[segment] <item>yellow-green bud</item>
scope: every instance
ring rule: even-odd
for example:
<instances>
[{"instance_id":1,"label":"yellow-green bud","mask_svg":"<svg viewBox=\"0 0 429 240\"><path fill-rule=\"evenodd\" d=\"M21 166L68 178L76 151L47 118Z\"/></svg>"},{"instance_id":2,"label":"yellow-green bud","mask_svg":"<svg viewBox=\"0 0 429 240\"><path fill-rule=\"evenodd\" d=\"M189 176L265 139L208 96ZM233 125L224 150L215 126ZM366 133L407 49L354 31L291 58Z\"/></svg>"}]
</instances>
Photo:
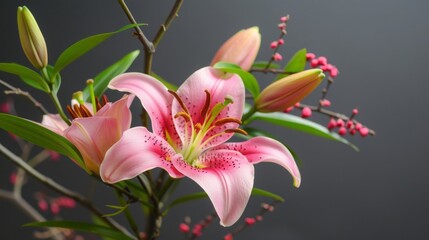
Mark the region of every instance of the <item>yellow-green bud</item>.
<instances>
[{"instance_id":1,"label":"yellow-green bud","mask_svg":"<svg viewBox=\"0 0 429 240\"><path fill-rule=\"evenodd\" d=\"M279 80L271 84L262 91L255 101L255 104L257 111L264 112L271 112L282 111L300 101L308 95L318 86L325 76L321 69L311 69L290 75Z\"/></svg>"},{"instance_id":2,"label":"yellow-green bud","mask_svg":"<svg viewBox=\"0 0 429 240\"><path fill-rule=\"evenodd\" d=\"M36 21L34 17L30 11L27 7L23 6L24 7L18 7L17 15L17 19L19 35L22 47L24 52L28 59L35 68L42 69L48 65L48 57L46 44L44 38Z\"/></svg>"}]
</instances>

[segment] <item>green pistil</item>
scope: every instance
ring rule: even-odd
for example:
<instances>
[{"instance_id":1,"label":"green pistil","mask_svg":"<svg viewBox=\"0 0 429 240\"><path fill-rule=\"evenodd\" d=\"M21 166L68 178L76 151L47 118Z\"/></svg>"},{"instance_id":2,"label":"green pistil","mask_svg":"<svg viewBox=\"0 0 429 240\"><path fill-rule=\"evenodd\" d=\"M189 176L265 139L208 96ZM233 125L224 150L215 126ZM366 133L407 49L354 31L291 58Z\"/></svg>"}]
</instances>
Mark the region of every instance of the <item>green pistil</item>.
<instances>
[{"instance_id":1,"label":"green pistil","mask_svg":"<svg viewBox=\"0 0 429 240\"><path fill-rule=\"evenodd\" d=\"M93 110L93 114L95 114L97 111L97 106L95 98L94 87L93 88L94 81L92 79L88 79L90 80L87 80L87 84L89 88L91 100Z\"/></svg>"}]
</instances>

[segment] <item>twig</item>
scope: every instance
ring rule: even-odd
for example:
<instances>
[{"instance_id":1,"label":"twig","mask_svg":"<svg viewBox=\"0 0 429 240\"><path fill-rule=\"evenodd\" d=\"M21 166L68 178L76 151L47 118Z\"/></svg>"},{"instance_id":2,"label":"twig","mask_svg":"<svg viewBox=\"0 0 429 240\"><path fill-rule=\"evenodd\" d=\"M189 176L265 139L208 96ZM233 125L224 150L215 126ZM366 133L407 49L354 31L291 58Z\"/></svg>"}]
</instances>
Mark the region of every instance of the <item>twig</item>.
<instances>
[{"instance_id":1,"label":"twig","mask_svg":"<svg viewBox=\"0 0 429 240\"><path fill-rule=\"evenodd\" d=\"M13 86L9 84L2 80L0 80L0 84L4 86L10 90L5 90L4 93L8 95L8 94L12 94L24 96L25 97L34 104L34 106L40 110L43 114L47 114L49 113L43 105L39 102L29 93Z\"/></svg>"},{"instance_id":2,"label":"twig","mask_svg":"<svg viewBox=\"0 0 429 240\"><path fill-rule=\"evenodd\" d=\"M178 17L178 13L183 3L183 0L176 0L174 5L170 12L165 21L160 27L157 33L152 42L153 42L154 47L156 48L158 45L163 36L170 26L176 17Z\"/></svg>"},{"instance_id":3,"label":"twig","mask_svg":"<svg viewBox=\"0 0 429 240\"><path fill-rule=\"evenodd\" d=\"M92 205L93 204L80 194L72 191L68 189L57 183L51 179L42 174L32 167L1 144L0 145L0 150L1 154L5 156L15 164L20 167L24 170L30 175L53 190L61 194L69 197L80 203L83 206L104 221L110 226L117 230L134 239L136 238L129 233L127 229L126 229L114 220L111 218L102 216L105 215L96 208Z\"/></svg>"},{"instance_id":4,"label":"twig","mask_svg":"<svg viewBox=\"0 0 429 240\"><path fill-rule=\"evenodd\" d=\"M260 72L265 73L282 74L293 74L297 72L288 72L282 69L266 68L252 68L248 71L251 72Z\"/></svg>"}]
</instances>

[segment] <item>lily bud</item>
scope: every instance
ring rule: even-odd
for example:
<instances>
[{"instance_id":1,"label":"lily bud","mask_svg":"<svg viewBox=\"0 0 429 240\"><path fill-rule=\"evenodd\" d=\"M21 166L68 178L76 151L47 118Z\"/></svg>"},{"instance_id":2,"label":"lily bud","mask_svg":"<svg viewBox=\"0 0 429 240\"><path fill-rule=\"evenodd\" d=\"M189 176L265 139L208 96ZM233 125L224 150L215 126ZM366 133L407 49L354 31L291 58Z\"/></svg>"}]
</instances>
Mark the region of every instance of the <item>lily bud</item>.
<instances>
[{"instance_id":1,"label":"lily bud","mask_svg":"<svg viewBox=\"0 0 429 240\"><path fill-rule=\"evenodd\" d=\"M321 69L311 69L290 75L279 80L271 84L263 90L256 100L255 99L255 104L257 111L264 112L268 112L283 111L289 107L300 101L308 95L318 86L325 76Z\"/></svg>"},{"instance_id":2,"label":"lily bud","mask_svg":"<svg viewBox=\"0 0 429 240\"><path fill-rule=\"evenodd\" d=\"M48 65L48 57L46 44L43 36L34 17L30 11L27 7L23 6L24 7L18 7L17 15L17 19L19 35L22 47L25 54L31 63L35 68L42 69Z\"/></svg>"},{"instance_id":3,"label":"lily bud","mask_svg":"<svg viewBox=\"0 0 429 240\"><path fill-rule=\"evenodd\" d=\"M218 62L221 61L232 63L240 66L243 70L248 71L251 67L256 57L260 47L261 40L261 36L259 32L259 28L255 26L247 29L244 29L238 32L225 42L219 49L211 62L211 67Z\"/></svg>"}]
</instances>

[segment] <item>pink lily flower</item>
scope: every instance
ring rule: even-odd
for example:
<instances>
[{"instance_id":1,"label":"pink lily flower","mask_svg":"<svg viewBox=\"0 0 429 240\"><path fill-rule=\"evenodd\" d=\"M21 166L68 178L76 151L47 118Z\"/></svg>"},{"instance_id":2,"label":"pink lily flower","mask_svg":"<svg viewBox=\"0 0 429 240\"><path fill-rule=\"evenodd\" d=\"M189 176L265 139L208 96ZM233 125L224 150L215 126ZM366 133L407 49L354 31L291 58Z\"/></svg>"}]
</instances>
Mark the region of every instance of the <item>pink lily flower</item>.
<instances>
[{"instance_id":1,"label":"pink lily flower","mask_svg":"<svg viewBox=\"0 0 429 240\"><path fill-rule=\"evenodd\" d=\"M152 133L144 127L136 127L125 131L122 138L109 149L100 168L100 175L104 182L114 183L135 177L143 172L159 167L167 171L172 178L188 177L197 183L208 195L220 219L220 224L224 226L230 226L238 220L247 204L253 187L254 175L254 164L261 162L274 162L285 168L293 175L295 186L300 186L300 173L290 152L280 143L272 139L264 137L256 137L245 142L225 143L236 133L246 133L238 128L244 107L245 92L242 80L236 74L225 74L210 67L206 67L195 72L188 78L176 92L170 91L162 84L151 76L139 73L128 73L120 75L110 82L110 88L132 93L138 97L149 115L152 123Z\"/></svg>"},{"instance_id":2,"label":"pink lily flower","mask_svg":"<svg viewBox=\"0 0 429 240\"><path fill-rule=\"evenodd\" d=\"M77 114L69 127L58 114L49 114L43 116L42 125L63 136L69 140L81 153L85 163L87 170L99 175L99 168L108 149L121 138L123 132L131 127L131 114L129 107L134 97L127 95L121 99L113 103L107 101L94 115L90 107L80 106L80 109L85 108L85 110L79 110L79 104L75 105L74 110L72 107L73 115Z\"/></svg>"}]
</instances>

